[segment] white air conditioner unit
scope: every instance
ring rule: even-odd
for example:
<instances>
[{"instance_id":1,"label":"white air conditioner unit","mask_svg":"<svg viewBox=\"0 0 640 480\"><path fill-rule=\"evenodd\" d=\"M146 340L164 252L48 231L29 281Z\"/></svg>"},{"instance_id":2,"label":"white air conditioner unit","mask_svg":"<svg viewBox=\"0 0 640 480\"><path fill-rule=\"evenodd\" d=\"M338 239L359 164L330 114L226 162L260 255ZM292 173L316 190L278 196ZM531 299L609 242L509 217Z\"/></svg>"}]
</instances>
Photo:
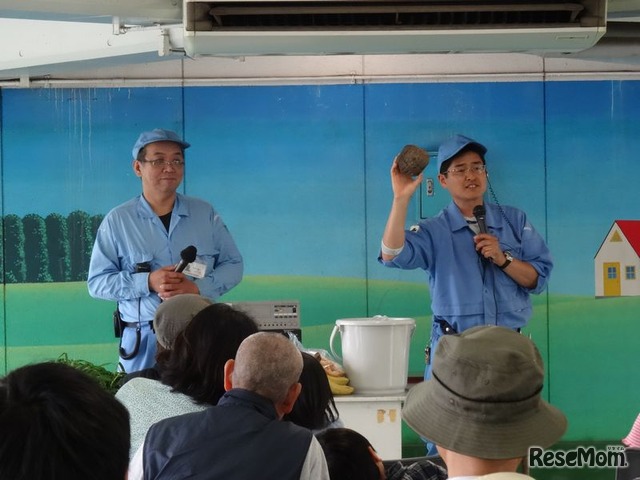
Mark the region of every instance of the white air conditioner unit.
<instances>
[{"instance_id":1,"label":"white air conditioner unit","mask_svg":"<svg viewBox=\"0 0 640 480\"><path fill-rule=\"evenodd\" d=\"M376 0L364 1L324 0L316 1L294 0L267 1L257 0L224 0L216 1L184 0L184 46L188 56L316 55L343 54L393 54L479 52L573 53L592 47L604 34L606 29L606 0L577 0L572 2L533 0L495 0L490 4L472 0L425 1L409 0Z\"/></svg>"}]
</instances>

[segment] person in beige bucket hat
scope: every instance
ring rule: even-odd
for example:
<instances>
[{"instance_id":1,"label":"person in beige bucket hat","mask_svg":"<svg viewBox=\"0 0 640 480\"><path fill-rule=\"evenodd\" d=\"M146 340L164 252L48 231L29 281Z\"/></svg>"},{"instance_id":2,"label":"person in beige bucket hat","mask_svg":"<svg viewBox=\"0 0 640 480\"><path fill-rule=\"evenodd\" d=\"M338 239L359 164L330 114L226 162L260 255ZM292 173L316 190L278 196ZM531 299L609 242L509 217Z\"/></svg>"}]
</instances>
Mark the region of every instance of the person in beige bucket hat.
<instances>
[{"instance_id":1,"label":"person in beige bucket hat","mask_svg":"<svg viewBox=\"0 0 640 480\"><path fill-rule=\"evenodd\" d=\"M157 343L155 357L156 363L151 367L129 373L123 377L119 385L122 386L134 378L141 377L159 380L162 365L167 359L177 336L182 332L191 320L201 311L214 303L208 298L198 294L181 294L170 298L160 304L155 313L153 323Z\"/></svg>"},{"instance_id":2,"label":"person in beige bucket hat","mask_svg":"<svg viewBox=\"0 0 640 480\"><path fill-rule=\"evenodd\" d=\"M196 294L182 294L163 301L155 312L153 324L157 342L162 349L171 350L174 342L179 333L183 330L196 314L213 303L211 300L206 297Z\"/></svg>"},{"instance_id":3,"label":"person in beige bucket hat","mask_svg":"<svg viewBox=\"0 0 640 480\"><path fill-rule=\"evenodd\" d=\"M416 385L409 391L401 414L408 426L422 436L433 441L447 466L450 480L459 477L470 478L521 479L532 478L515 472L531 446L549 447L561 438L567 427L567 420L562 412L541 398L544 379L544 365L539 351L530 339L510 329L496 326L481 326L471 328L460 334L443 336L440 340L433 359L432 378Z\"/></svg>"}]
</instances>

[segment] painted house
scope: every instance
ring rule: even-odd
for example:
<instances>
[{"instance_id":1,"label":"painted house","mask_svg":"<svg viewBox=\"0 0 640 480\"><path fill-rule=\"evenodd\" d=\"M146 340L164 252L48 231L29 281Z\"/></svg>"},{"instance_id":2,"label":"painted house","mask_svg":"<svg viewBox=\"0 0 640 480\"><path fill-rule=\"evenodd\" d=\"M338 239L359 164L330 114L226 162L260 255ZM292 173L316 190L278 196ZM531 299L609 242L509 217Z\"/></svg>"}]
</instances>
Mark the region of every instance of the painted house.
<instances>
[{"instance_id":1,"label":"painted house","mask_svg":"<svg viewBox=\"0 0 640 480\"><path fill-rule=\"evenodd\" d=\"M595 279L595 297L625 296L640 296L640 220L615 220L595 256L595 269L594 273Z\"/></svg>"}]
</instances>

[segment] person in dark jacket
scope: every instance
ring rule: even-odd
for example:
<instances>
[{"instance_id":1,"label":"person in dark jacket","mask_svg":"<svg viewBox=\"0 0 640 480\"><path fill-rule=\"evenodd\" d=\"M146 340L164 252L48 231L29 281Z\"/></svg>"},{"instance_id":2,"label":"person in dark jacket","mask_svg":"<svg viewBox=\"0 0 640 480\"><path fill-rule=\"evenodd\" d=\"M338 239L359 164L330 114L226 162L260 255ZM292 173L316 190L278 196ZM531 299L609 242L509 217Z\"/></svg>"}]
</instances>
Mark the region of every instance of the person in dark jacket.
<instances>
[{"instance_id":1,"label":"person in dark jacket","mask_svg":"<svg viewBox=\"0 0 640 480\"><path fill-rule=\"evenodd\" d=\"M319 443L308 429L282 420L283 416L291 411L301 391L299 380L303 365L301 353L291 341L279 333L258 332L246 338L239 347L235 358L227 361L224 368L225 393L216 406L211 407L204 411L183 415L158 422L150 428L143 445L130 463L129 480L199 479L204 480L252 480L256 478L287 480L329 480L325 458Z\"/></svg>"}]
</instances>

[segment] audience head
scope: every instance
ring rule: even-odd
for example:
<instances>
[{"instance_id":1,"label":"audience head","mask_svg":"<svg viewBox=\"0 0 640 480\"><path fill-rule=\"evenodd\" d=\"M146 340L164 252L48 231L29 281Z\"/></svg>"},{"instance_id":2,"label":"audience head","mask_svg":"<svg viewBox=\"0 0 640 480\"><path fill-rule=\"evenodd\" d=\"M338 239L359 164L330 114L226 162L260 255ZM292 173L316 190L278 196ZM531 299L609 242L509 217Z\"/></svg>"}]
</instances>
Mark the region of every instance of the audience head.
<instances>
[{"instance_id":1,"label":"audience head","mask_svg":"<svg viewBox=\"0 0 640 480\"><path fill-rule=\"evenodd\" d=\"M291 412L283 418L311 430L319 430L325 428L338 419L338 414L327 375L324 369L317 358L307 352L302 352L303 364L302 373L299 380L302 386L302 390Z\"/></svg>"},{"instance_id":2,"label":"audience head","mask_svg":"<svg viewBox=\"0 0 640 480\"><path fill-rule=\"evenodd\" d=\"M506 328L494 326L481 326L469 329L458 335L446 335L439 340L432 363L432 378L413 387L408 393L402 413L404 421L420 435L431 440L439 447L470 457L485 459L514 459L526 456L530 446L548 447L560 439L567 427L566 417L559 411L541 398L544 378L544 368L542 358L534 343L525 336Z\"/></svg>"},{"instance_id":3,"label":"audience head","mask_svg":"<svg viewBox=\"0 0 640 480\"><path fill-rule=\"evenodd\" d=\"M278 333L258 332L245 339L239 347L235 360L229 360L225 366L225 389L239 388L248 390L263 396L272 401L281 416L290 412L301 390L301 386L298 381L302 372L303 362L301 353L295 345L284 336Z\"/></svg>"},{"instance_id":4,"label":"audience head","mask_svg":"<svg viewBox=\"0 0 640 480\"><path fill-rule=\"evenodd\" d=\"M101 480L125 480L128 465L130 444L129 415L125 407L88 375L70 366L55 361L22 367L13 371L0 381L0 478L18 480L58 480L77 478Z\"/></svg>"},{"instance_id":5,"label":"audience head","mask_svg":"<svg viewBox=\"0 0 640 480\"><path fill-rule=\"evenodd\" d=\"M159 354L166 350L171 350L176 338L184 329L197 313L213 303L212 301L205 297L195 294L182 294L170 298L160 303L155 313L153 324L159 349L158 350Z\"/></svg>"},{"instance_id":6,"label":"audience head","mask_svg":"<svg viewBox=\"0 0 640 480\"><path fill-rule=\"evenodd\" d=\"M188 395L199 403L215 404L224 393L224 366L227 360L235 358L238 348L244 339L259 330L255 321L245 313L223 303L216 303L208 306L197 313L184 329L176 338L171 352L164 364L161 374L162 383L171 386L173 390Z\"/></svg>"},{"instance_id":7,"label":"audience head","mask_svg":"<svg viewBox=\"0 0 640 480\"><path fill-rule=\"evenodd\" d=\"M377 480L386 478L382 460L366 438L356 431L346 428L331 428L318 433L316 437L323 450L327 463L331 480Z\"/></svg>"}]
</instances>

